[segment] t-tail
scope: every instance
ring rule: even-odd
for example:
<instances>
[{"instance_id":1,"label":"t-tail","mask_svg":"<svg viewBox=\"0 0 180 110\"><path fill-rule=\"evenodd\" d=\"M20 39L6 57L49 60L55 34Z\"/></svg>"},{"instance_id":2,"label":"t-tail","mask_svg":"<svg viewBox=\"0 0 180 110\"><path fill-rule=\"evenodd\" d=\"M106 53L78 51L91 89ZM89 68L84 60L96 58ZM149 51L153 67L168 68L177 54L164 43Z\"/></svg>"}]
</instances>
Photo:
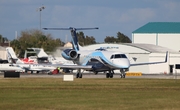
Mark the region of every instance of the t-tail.
<instances>
[{"instance_id":1,"label":"t-tail","mask_svg":"<svg viewBox=\"0 0 180 110\"><path fill-rule=\"evenodd\" d=\"M11 63L15 64L16 63L24 63L18 58L17 57L12 47L7 47L6 49L8 62Z\"/></svg>"},{"instance_id":2,"label":"t-tail","mask_svg":"<svg viewBox=\"0 0 180 110\"><path fill-rule=\"evenodd\" d=\"M98 27L92 28L76 28L71 27L67 28L44 28L42 29L49 30L70 30L72 38L73 49L76 51L79 51L80 48L79 47L78 38L76 32L78 30L87 30L96 29L100 29Z\"/></svg>"}]
</instances>

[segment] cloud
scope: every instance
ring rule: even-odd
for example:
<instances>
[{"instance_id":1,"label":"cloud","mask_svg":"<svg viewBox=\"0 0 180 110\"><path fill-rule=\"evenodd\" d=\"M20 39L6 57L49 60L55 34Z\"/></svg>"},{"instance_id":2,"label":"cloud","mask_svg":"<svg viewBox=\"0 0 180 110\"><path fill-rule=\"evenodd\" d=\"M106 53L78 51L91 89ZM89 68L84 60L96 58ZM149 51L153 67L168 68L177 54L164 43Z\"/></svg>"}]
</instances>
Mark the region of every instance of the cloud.
<instances>
[{"instance_id":1,"label":"cloud","mask_svg":"<svg viewBox=\"0 0 180 110\"><path fill-rule=\"evenodd\" d=\"M160 16L164 21L175 21L173 22L178 21L179 21L180 16L179 15L180 6L179 8L180 4L180 1L178 0L179 1L173 0L175 1L171 1L161 2L159 4L159 8L157 8L157 11L159 16L158 16L160 20Z\"/></svg>"}]
</instances>

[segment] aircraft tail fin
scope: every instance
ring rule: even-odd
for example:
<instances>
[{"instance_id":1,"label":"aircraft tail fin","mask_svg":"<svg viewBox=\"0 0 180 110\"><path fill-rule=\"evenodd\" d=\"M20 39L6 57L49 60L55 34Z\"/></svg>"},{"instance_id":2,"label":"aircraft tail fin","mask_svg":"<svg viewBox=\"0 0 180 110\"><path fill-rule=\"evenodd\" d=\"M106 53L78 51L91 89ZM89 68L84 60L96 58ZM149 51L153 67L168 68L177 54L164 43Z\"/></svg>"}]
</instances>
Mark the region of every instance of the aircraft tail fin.
<instances>
[{"instance_id":1,"label":"aircraft tail fin","mask_svg":"<svg viewBox=\"0 0 180 110\"><path fill-rule=\"evenodd\" d=\"M79 51L80 48L79 47L78 38L76 32L78 30L87 30L96 29L100 29L98 27L92 28L76 28L70 27L68 28L44 28L42 29L49 30L70 30L72 38L73 49L76 49L74 50Z\"/></svg>"},{"instance_id":2,"label":"aircraft tail fin","mask_svg":"<svg viewBox=\"0 0 180 110\"><path fill-rule=\"evenodd\" d=\"M12 47L7 47L6 49L7 55L7 59L9 63L23 63L19 58L18 59Z\"/></svg>"}]
</instances>

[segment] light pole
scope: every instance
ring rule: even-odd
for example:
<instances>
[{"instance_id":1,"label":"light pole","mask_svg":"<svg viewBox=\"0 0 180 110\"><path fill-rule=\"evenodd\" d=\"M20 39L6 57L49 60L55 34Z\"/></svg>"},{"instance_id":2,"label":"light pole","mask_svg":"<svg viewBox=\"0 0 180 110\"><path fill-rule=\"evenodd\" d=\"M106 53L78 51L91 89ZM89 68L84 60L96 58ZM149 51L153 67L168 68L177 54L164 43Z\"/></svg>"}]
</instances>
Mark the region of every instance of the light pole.
<instances>
[{"instance_id":1,"label":"light pole","mask_svg":"<svg viewBox=\"0 0 180 110\"><path fill-rule=\"evenodd\" d=\"M41 12L44 8L45 10L45 6L42 6L38 8L38 10L40 13L40 31L41 29Z\"/></svg>"}]
</instances>

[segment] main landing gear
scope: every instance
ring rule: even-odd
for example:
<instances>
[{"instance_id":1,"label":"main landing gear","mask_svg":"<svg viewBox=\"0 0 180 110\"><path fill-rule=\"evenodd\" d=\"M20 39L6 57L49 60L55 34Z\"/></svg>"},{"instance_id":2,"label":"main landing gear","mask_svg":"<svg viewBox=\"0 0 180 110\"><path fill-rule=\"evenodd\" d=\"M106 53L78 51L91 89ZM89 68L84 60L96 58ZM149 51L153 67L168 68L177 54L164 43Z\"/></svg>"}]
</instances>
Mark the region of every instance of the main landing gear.
<instances>
[{"instance_id":1,"label":"main landing gear","mask_svg":"<svg viewBox=\"0 0 180 110\"><path fill-rule=\"evenodd\" d=\"M113 78L114 72L113 70L109 70L107 74L106 72L106 78ZM125 72L128 70L124 69L120 69L120 73L121 71L120 76L121 78L125 78L126 74ZM82 78L82 76L81 69L78 69L76 74L76 78ZM95 74L98 74L98 72L95 72Z\"/></svg>"},{"instance_id":2,"label":"main landing gear","mask_svg":"<svg viewBox=\"0 0 180 110\"><path fill-rule=\"evenodd\" d=\"M113 78L114 71L112 70L110 70L109 73L106 73L106 78Z\"/></svg>"},{"instance_id":3,"label":"main landing gear","mask_svg":"<svg viewBox=\"0 0 180 110\"><path fill-rule=\"evenodd\" d=\"M81 69L78 69L76 74L76 78L82 78L82 76Z\"/></svg>"}]
</instances>

